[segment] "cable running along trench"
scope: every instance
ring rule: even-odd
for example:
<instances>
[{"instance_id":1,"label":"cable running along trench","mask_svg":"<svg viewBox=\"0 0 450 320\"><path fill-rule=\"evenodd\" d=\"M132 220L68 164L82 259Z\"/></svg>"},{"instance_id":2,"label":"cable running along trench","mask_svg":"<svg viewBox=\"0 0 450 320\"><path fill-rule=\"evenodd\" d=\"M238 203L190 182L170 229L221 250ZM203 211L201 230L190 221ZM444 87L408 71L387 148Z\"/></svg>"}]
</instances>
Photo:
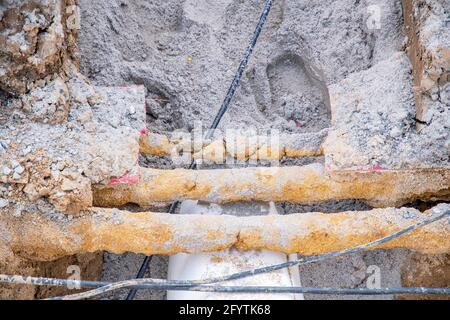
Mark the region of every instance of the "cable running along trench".
<instances>
[{"instance_id":1,"label":"cable running along trench","mask_svg":"<svg viewBox=\"0 0 450 320\"><path fill-rule=\"evenodd\" d=\"M407 294L430 295L450 295L450 288L397 288L375 289L320 288L290 287L238 286L194 285L188 286L170 282L165 280L149 279L143 279L113 283L96 281L78 281L62 279L41 278L31 277L0 275L0 282L4 283L20 285L28 284L28 285L60 287L75 286L82 288L99 288L98 290L76 295L52 298L46 300L77 300L93 298L106 293L126 288L131 288L143 290L182 291L207 292L234 293L277 293L332 295L388 295Z\"/></svg>"},{"instance_id":2,"label":"cable running along trench","mask_svg":"<svg viewBox=\"0 0 450 320\"><path fill-rule=\"evenodd\" d=\"M240 63L239 67L222 105L217 114L210 128L205 136L206 141L214 136L214 132L218 127L223 117L226 113L234 96L239 85L244 72L246 70L247 66L264 26L271 9L273 0L266 0L263 11L261 15L257 26L255 32L254 32L249 45L246 50L243 58ZM146 257L140 269L136 278L139 279L143 279L152 261L152 257ZM171 214L175 214L180 202L176 202L171 205L169 212ZM134 300L138 290L131 290L127 296L127 300ZM188 169L192 170L196 169L196 163L194 159Z\"/></svg>"}]
</instances>

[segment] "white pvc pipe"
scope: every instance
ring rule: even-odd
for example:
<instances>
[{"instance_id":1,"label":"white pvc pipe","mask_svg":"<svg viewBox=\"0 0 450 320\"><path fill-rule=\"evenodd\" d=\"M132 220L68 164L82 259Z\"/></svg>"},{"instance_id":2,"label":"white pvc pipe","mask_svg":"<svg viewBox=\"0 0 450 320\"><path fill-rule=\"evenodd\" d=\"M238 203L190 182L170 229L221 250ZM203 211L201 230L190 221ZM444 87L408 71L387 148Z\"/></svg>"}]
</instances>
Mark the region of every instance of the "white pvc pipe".
<instances>
[{"instance_id":1,"label":"white pvc pipe","mask_svg":"<svg viewBox=\"0 0 450 320\"><path fill-rule=\"evenodd\" d=\"M199 280L226 275L258 268L269 265L279 264L287 262L291 258L295 259L298 257L287 257L286 255L267 251L250 251L246 252L233 249L214 253L193 255L181 254L170 257L169 266L168 280ZM250 294L218 293L178 292L168 292L168 300L304 300L304 295L286 294ZM253 277L223 284L229 286L301 286L300 277L298 268L291 268L268 274L260 275ZM181 214L204 214L219 215L223 212L220 206L199 205L197 201L187 201L182 204L181 209ZM270 210L270 214L277 214L275 205L271 203Z\"/></svg>"}]
</instances>

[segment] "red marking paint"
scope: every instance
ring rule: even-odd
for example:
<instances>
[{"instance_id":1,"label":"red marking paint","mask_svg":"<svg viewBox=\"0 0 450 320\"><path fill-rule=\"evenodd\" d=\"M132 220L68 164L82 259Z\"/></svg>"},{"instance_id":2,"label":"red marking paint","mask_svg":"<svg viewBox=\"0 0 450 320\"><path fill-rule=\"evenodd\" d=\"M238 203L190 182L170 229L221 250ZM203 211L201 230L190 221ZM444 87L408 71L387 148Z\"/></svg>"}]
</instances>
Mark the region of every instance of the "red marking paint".
<instances>
[{"instance_id":1,"label":"red marking paint","mask_svg":"<svg viewBox=\"0 0 450 320\"><path fill-rule=\"evenodd\" d=\"M380 166L371 166L367 169L370 171L381 171L386 170L386 169Z\"/></svg>"},{"instance_id":2,"label":"red marking paint","mask_svg":"<svg viewBox=\"0 0 450 320\"><path fill-rule=\"evenodd\" d=\"M143 137L144 136L148 135L149 131L147 128L145 128L141 130L140 133Z\"/></svg>"},{"instance_id":3,"label":"red marking paint","mask_svg":"<svg viewBox=\"0 0 450 320\"><path fill-rule=\"evenodd\" d=\"M140 178L140 172L135 173L133 174L129 172L127 172L123 177L119 178L115 178L111 179L108 183L108 185L113 185L128 184L133 185L131 184L136 184L139 182Z\"/></svg>"},{"instance_id":4,"label":"red marking paint","mask_svg":"<svg viewBox=\"0 0 450 320\"><path fill-rule=\"evenodd\" d=\"M302 128L302 125L300 121L298 120L296 120L295 123L296 123L296 127L298 128Z\"/></svg>"}]
</instances>

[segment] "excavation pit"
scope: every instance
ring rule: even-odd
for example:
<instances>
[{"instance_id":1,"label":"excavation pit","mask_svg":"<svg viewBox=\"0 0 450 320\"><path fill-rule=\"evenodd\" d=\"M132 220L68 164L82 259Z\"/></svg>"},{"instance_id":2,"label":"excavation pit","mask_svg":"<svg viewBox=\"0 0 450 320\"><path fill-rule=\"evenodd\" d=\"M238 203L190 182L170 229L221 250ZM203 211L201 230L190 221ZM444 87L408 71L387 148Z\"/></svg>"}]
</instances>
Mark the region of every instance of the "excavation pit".
<instances>
[{"instance_id":1,"label":"excavation pit","mask_svg":"<svg viewBox=\"0 0 450 320\"><path fill-rule=\"evenodd\" d=\"M327 216L305 209L306 215L279 218L288 226L309 219L311 224L321 220L319 236L339 235L331 222L365 227L364 239L354 228L324 249L357 244L358 240L372 240L424 215L410 208L392 209L415 201L446 202L450 201L450 114L448 89L449 47L445 1L327 1L315 4L304 1L277 1L237 93L219 129L240 129L242 144L235 148L223 136L197 143L193 139L196 120L203 129L208 128L223 99L262 6L262 1L218 1L211 5L203 1L151 3L147 1L37 1L30 12L21 0L2 5L0 31L0 184L0 269L20 273L22 266L99 250L96 261L103 251L166 254L228 248L224 243L214 243L215 238L190 231L186 220L230 230L227 244L244 249L266 249L309 254L292 232L292 245L253 242L264 235L263 228L274 227L267 217L236 218L248 206L273 201L331 213ZM360 254L346 260L341 276L350 287L365 282L364 267L378 265L386 275L385 287L411 283L395 261L409 262L409 251L382 251ZM229 217L176 217L146 212L148 206L165 206L176 200L199 200L206 205L236 206ZM440 224L384 248L411 249L427 254L448 254L447 225ZM181 145L179 133L187 135L188 155L205 161L199 172L173 168L177 166L172 157ZM332 283L340 262L331 262L303 271L312 285ZM79 4L81 11L81 30L68 29L64 5ZM183 229L195 248L168 247L171 237ZM243 220L252 224L256 231L236 243ZM272 148L262 133L279 130L279 149ZM104 276L126 269L110 267L117 258L109 253ZM222 166L219 155L244 162L244 166ZM141 245L152 226L152 219L160 219L148 245ZM152 156L151 168L141 168L145 155ZM300 161L294 166L273 166L284 161ZM142 206L133 213L122 208L135 204ZM379 23L372 21L377 8L381 11ZM34 298L37 292L26 291L22 297ZM302 234L309 242L321 237ZM270 162L270 166L255 168L263 161ZM366 217L374 226L362 223ZM439 263L439 271L449 266ZM256 139L252 131L263 137ZM253 159L258 165L248 165Z\"/></svg>"}]
</instances>

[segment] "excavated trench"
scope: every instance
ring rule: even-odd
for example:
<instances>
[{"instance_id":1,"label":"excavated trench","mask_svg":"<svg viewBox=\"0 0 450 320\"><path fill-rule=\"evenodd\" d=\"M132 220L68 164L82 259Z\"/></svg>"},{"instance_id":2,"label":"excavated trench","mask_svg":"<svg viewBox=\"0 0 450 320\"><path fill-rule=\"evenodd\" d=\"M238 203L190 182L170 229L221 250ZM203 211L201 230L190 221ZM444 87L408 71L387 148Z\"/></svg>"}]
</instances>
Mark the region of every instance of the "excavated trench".
<instances>
[{"instance_id":1,"label":"excavated trench","mask_svg":"<svg viewBox=\"0 0 450 320\"><path fill-rule=\"evenodd\" d=\"M175 130L191 132L197 120L204 128L208 126L222 99L242 51L256 20L262 1L218 1L213 3L189 1L167 1L162 4L139 1L119 5L119 2L101 1L81 3L84 23L80 39L83 71L98 84L116 84L127 83L144 84L147 90L147 126L151 132L166 133ZM380 30L368 30L366 24L369 1L324 2L309 4L304 1L275 1L274 8L243 83L221 128L253 128L262 132L270 128L292 133L305 133L318 132L331 126L330 96L328 86L336 83L353 73L365 70L403 48L402 9L400 1L387 1L377 2L382 11ZM402 263L407 264L409 252L401 251L358 254L345 261L319 263L301 268L304 284L311 286L359 286L367 277L364 271L370 265L381 266L385 286L401 285ZM358 201L338 201L309 205L279 204L279 211L284 214L319 211L332 212L368 210L370 206ZM133 275L141 258L107 255L105 273L109 280ZM169 158L145 156L141 161L143 165L156 168L175 168ZM281 160L282 167L324 161L320 156L316 158L289 158ZM225 205L225 211L238 215L262 204L242 204ZM165 275L165 260L157 259L152 264L153 275ZM100 16L92 12L103 12Z\"/></svg>"},{"instance_id":2,"label":"excavated trench","mask_svg":"<svg viewBox=\"0 0 450 320\"><path fill-rule=\"evenodd\" d=\"M449 0L410 0L276 1L232 105L212 140L196 144L197 130L208 128L224 97L260 13L264 1L206 0L165 1L67 0L64 5L76 4L80 10L80 30L51 34L55 28L37 10L22 20L9 8L17 4L2 5L0 31L11 30L11 21L32 22L23 41L36 40L34 55L44 55L37 65L25 65L24 71L35 78L23 80L22 73L0 68L0 154L7 154L1 161L0 210L10 210L0 224L7 250L0 251L8 262L12 251L43 260L66 253L110 248L113 252L144 251L125 220L127 216L143 230L155 228L143 215L149 212L165 212L173 200L199 200L205 211L219 210L225 216L266 216L270 210L269 201L275 201L278 213L288 222L292 214L321 213L337 215L318 218L347 226L360 223L362 239L387 232L396 223L403 225L419 211L380 211L379 217L367 212L375 208L399 207L416 208L423 212L450 198L450 103L449 99L450 34L441 26L450 7ZM387 250L382 249L299 267L304 287L332 287L365 288L373 270L380 270L382 287L421 286L449 287L449 255L425 255L403 249ZM100 276L108 282L134 278L143 257L138 255L105 253L101 264L101 253L70 258L92 277ZM45 240L52 249L44 253L40 243L22 249L19 244L33 237L33 229L23 241L7 234L32 217L39 217L43 230L62 236L61 241ZM297 251L312 254L339 245L340 230L327 231L312 222L311 235L303 235L311 246L307 248L293 235ZM413 246L402 243L398 246L438 253L439 227L418 235ZM181 244L168 242L157 247L171 231L165 221L155 233L160 236L145 249L177 254ZM24 64L16 51L26 50L3 32L0 39L8 45L0 57L2 63ZM229 218L231 239L236 231L241 248L259 245L250 231L238 232L241 221ZM147 277L167 278L168 258L155 256ZM187 145L189 155L203 159L198 175L183 169L191 162L175 160ZM66 259L54 264L38 263L31 267L36 273L58 276ZM139 292L138 299L165 299L165 292ZM73 235L83 231L88 239L63 246ZM363 218L347 224L343 212L356 212ZM24 262L19 258L5 270L18 270ZM117 292L104 298L123 299L127 292ZM44 65L61 67L62 72L53 74ZM440 282L426 274L429 270L443 276ZM29 294L39 297L59 293L38 291ZM359 230L343 242L357 241ZM283 248L268 237L270 248ZM419 243L422 236L430 238L430 244ZM257 217L246 225L260 226ZM276 174L270 170L275 162L280 168ZM269 135L279 132L275 145ZM317 234L329 240L318 244ZM197 248L199 239L192 235L193 246ZM368 229L367 218L378 228ZM183 224L177 221L173 227L182 230ZM117 235L108 235L109 227L117 231ZM115 210L91 209L92 205ZM117 236L132 237L127 242ZM325 298L311 295L307 299Z\"/></svg>"}]
</instances>

